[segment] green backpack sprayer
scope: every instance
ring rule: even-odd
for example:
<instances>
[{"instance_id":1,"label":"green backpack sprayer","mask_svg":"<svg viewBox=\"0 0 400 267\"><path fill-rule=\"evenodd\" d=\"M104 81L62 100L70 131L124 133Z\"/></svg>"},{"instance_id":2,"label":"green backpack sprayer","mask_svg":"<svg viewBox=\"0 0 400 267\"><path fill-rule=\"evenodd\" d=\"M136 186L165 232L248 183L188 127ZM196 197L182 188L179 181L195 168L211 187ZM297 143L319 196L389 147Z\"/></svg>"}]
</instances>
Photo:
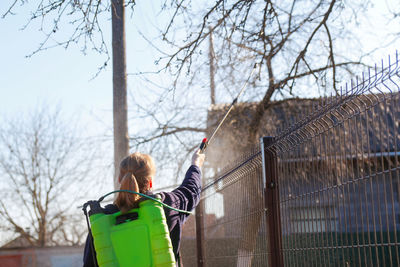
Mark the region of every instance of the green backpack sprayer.
<instances>
[{"instance_id":1,"label":"green backpack sprayer","mask_svg":"<svg viewBox=\"0 0 400 267\"><path fill-rule=\"evenodd\" d=\"M115 190L103 196L97 201L93 200L86 202L82 208L86 217L89 233L92 237L92 251L96 251L97 262L94 257L93 262L101 267L171 267L176 266L175 258L163 207L169 208L179 212L191 214L192 212L176 209L161 202L159 198L155 198L150 196L133 191L125 190ZM107 196L119 192L127 192L139 195L147 199L139 202L139 208L133 209L126 213L117 212L112 214L105 214L99 203ZM200 151L204 152L206 148L229 114L246 87L257 65L257 63L253 69L238 95L233 101L225 115L208 140L204 138L200 146ZM91 206L88 217L87 206Z\"/></svg>"},{"instance_id":2,"label":"green backpack sprayer","mask_svg":"<svg viewBox=\"0 0 400 267\"><path fill-rule=\"evenodd\" d=\"M94 200L86 202L83 206L83 210L85 215L89 231L93 239L94 251L96 252L97 264L101 267L127 267L136 266L140 267L144 266L171 267L176 265L171 241L164 211L162 206L181 212L191 214L190 212L173 208L161 202L159 198L155 198L137 192L126 190L116 190L105 195L96 201ZM116 192L127 192L139 195L147 199L139 203L139 208L133 209L126 213L117 212L112 214L105 214L103 209L101 208L100 203L105 197ZM88 205L90 208L89 219L87 209ZM96 263L96 259L92 260Z\"/></svg>"}]
</instances>

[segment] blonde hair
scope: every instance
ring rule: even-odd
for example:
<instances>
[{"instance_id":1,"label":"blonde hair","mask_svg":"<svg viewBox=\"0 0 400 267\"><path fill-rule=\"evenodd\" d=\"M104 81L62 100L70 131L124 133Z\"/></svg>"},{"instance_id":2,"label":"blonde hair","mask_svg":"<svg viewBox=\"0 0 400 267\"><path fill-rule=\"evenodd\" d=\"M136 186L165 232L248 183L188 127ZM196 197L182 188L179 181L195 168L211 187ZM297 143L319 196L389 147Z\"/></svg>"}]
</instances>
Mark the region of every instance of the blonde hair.
<instances>
[{"instance_id":1,"label":"blonde hair","mask_svg":"<svg viewBox=\"0 0 400 267\"><path fill-rule=\"evenodd\" d=\"M130 155L121 161L120 166L119 180L121 184L120 190L129 190L142 193L146 193L149 188L156 171L154 162L151 156L137 152ZM119 192L116 199L114 203L120 210L123 214L124 213L134 208L138 207L138 201L141 197L139 195L126 192Z\"/></svg>"}]
</instances>

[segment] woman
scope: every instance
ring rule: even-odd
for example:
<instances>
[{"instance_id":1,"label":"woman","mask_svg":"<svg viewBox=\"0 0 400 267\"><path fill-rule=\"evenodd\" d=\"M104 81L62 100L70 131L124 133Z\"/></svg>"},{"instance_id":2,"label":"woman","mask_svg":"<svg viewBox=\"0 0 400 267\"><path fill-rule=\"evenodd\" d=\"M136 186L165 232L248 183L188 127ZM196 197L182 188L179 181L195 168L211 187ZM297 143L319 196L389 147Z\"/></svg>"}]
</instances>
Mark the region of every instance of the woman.
<instances>
[{"instance_id":1,"label":"woman","mask_svg":"<svg viewBox=\"0 0 400 267\"><path fill-rule=\"evenodd\" d=\"M205 156L198 150L192 155L192 164L187 171L184 179L181 185L171 192L166 192L158 193L161 197L162 202L168 205L178 209L189 211L193 210L199 202L201 190L201 168L204 162ZM152 183L156 170L153 159L148 154L134 153L123 159L120 165L119 181L121 190L131 190L142 193L151 195ZM178 265L180 266L180 258L179 251L181 235L183 225L189 214L182 213L166 208L164 208L173 248L173 251ZM104 213L111 214L119 211L126 212L134 208L138 207L138 201L140 197L139 195L123 192L119 192L114 204L107 205L104 209ZM84 267L94 266L91 244L91 238L87 237L84 253Z\"/></svg>"}]
</instances>

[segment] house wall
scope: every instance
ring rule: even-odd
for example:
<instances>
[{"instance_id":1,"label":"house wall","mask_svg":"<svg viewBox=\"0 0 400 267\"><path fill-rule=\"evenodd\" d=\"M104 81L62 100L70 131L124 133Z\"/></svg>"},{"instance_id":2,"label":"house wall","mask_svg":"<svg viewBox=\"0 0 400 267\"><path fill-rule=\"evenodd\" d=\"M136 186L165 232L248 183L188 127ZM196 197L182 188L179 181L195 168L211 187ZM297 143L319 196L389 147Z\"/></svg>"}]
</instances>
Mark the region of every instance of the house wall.
<instances>
[{"instance_id":1,"label":"house wall","mask_svg":"<svg viewBox=\"0 0 400 267\"><path fill-rule=\"evenodd\" d=\"M370 175L366 173L362 175L353 172L353 178L344 177L340 177L339 182L327 184L322 180L316 178L306 181L302 179L297 183L295 177L288 177L295 182L286 183L286 187L281 189L283 200L281 206L283 228L284 234L295 233L337 232L346 233L391 232L400 228L400 203L398 173L394 168L393 170L379 170ZM358 169L356 165L354 170Z\"/></svg>"},{"instance_id":2,"label":"house wall","mask_svg":"<svg viewBox=\"0 0 400 267\"><path fill-rule=\"evenodd\" d=\"M83 266L83 246L74 246L72 247L57 247L35 248L28 248L0 249L0 267L79 267Z\"/></svg>"}]
</instances>

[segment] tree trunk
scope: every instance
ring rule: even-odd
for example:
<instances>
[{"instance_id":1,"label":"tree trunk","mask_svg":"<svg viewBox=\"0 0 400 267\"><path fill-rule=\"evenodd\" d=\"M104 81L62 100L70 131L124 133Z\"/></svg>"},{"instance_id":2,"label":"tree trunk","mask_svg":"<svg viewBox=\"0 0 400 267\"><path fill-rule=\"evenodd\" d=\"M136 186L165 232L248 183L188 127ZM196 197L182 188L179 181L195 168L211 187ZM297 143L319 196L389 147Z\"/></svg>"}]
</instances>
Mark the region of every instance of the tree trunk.
<instances>
[{"instance_id":1,"label":"tree trunk","mask_svg":"<svg viewBox=\"0 0 400 267\"><path fill-rule=\"evenodd\" d=\"M119 185L117 177L120 161L129 154L129 141L128 134L127 111L127 89L126 70L125 29L124 24L125 20L124 7L124 0L112 0L112 5L111 9L112 17L112 46L113 68L113 115L114 137L114 188L119 190Z\"/></svg>"}]
</instances>

